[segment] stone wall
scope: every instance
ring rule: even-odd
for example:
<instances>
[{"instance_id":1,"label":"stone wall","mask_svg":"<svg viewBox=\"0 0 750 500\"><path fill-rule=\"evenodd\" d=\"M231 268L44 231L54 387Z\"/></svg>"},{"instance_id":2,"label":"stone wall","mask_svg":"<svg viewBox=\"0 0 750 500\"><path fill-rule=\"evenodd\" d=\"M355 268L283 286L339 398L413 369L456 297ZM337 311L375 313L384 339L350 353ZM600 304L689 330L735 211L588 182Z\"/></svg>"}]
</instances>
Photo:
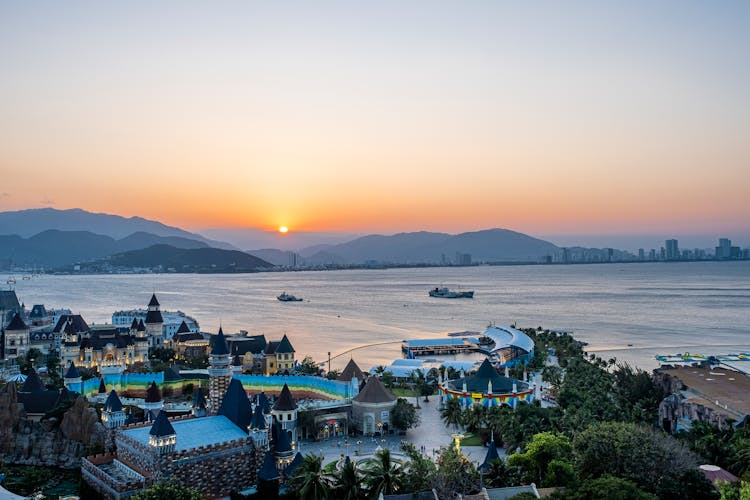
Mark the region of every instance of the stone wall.
<instances>
[{"instance_id":1,"label":"stone wall","mask_svg":"<svg viewBox=\"0 0 750 500\"><path fill-rule=\"evenodd\" d=\"M65 413L61 423L55 417L37 422L27 418L22 404L18 403L15 385L11 383L0 389L0 460L8 464L47 466L73 468L80 466L80 459L87 447L103 442L106 431L99 422L95 410L89 407L83 398L79 398L69 410Z\"/></svg>"}]
</instances>

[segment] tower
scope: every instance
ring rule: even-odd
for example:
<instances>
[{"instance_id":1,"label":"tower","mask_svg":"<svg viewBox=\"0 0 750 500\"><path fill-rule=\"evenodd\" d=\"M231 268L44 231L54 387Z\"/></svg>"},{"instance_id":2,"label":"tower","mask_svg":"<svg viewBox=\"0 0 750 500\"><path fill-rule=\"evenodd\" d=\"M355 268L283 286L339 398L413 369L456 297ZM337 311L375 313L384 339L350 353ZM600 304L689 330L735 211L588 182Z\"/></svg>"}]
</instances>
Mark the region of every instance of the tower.
<instances>
[{"instance_id":1,"label":"tower","mask_svg":"<svg viewBox=\"0 0 750 500\"><path fill-rule=\"evenodd\" d=\"M135 355L135 361L145 362L148 358L149 340L143 320L139 320L136 327L134 343L135 343L134 353Z\"/></svg>"},{"instance_id":2,"label":"tower","mask_svg":"<svg viewBox=\"0 0 750 500\"><path fill-rule=\"evenodd\" d=\"M113 388L109 394L102 410L101 417L102 423L109 429L113 429L124 425L125 419L125 413L120 399Z\"/></svg>"},{"instance_id":3,"label":"tower","mask_svg":"<svg viewBox=\"0 0 750 500\"><path fill-rule=\"evenodd\" d=\"M174 452L176 444L176 433L173 427L169 421L166 412L161 411L153 424L149 433L149 445L160 455L162 455Z\"/></svg>"},{"instance_id":4,"label":"tower","mask_svg":"<svg viewBox=\"0 0 750 500\"><path fill-rule=\"evenodd\" d=\"M162 411L163 407L163 403L160 390L153 380L152 383L147 390L144 405L145 417L147 421L155 420L159 414L166 413Z\"/></svg>"},{"instance_id":5,"label":"tower","mask_svg":"<svg viewBox=\"0 0 750 500\"><path fill-rule=\"evenodd\" d=\"M215 338L209 358L209 391L210 413L215 416L221 406L222 400L229 386L232 375L229 354L226 341L221 326L218 333Z\"/></svg>"},{"instance_id":6,"label":"tower","mask_svg":"<svg viewBox=\"0 0 750 500\"><path fill-rule=\"evenodd\" d=\"M297 409L296 404L286 383L285 383L279 396L273 406L271 413L279 423L281 428L285 431L293 445L297 440Z\"/></svg>"},{"instance_id":7,"label":"tower","mask_svg":"<svg viewBox=\"0 0 750 500\"><path fill-rule=\"evenodd\" d=\"M83 394L82 378L74 363L71 362L69 367L64 376L64 384L69 390L77 392Z\"/></svg>"},{"instance_id":8,"label":"tower","mask_svg":"<svg viewBox=\"0 0 750 500\"><path fill-rule=\"evenodd\" d=\"M163 318L160 309L160 305L154 293L148 305L148 310L146 316L145 325L149 341L150 347L161 347L164 342L164 336L162 328L163 324Z\"/></svg>"}]
</instances>

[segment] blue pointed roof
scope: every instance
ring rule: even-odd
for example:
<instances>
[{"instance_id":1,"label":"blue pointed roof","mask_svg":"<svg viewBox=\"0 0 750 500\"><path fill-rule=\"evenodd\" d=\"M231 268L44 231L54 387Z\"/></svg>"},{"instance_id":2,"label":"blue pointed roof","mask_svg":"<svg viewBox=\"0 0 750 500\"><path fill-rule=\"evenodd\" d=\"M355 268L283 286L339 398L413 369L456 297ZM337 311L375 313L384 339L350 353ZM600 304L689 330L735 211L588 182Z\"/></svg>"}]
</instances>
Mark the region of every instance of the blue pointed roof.
<instances>
[{"instance_id":1,"label":"blue pointed roof","mask_svg":"<svg viewBox=\"0 0 750 500\"><path fill-rule=\"evenodd\" d=\"M151 427L149 434L155 436L160 437L172 435L176 434L174 429L168 419L166 411L160 411Z\"/></svg>"},{"instance_id":2,"label":"blue pointed roof","mask_svg":"<svg viewBox=\"0 0 750 500\"><path fill-rule=\"evenodd\" d=\"M227 346L226 340L222 328L220 327L218 334L213 340L213 346L211 351L211 355L228 355L229 353Z\"/></svg>"},{"instance_id":3,"label":"blue pointed roof","mask_svg":"<svg viewBox=\"0 0 750 500\"><path fill-rule=\"evenodd\" d=\"M252 408L240 380L232 378L221 405L218 411L218 415L224 415L236 425L245 431L247 431L252 418Z\"/></svg>"},{"instance_id":4,"label":"blue pointed roof","mask_svg":"<svg viewBox=\"0 0 750 500\"><path fill-rule=\"evenodd\" d=\"M142 319L140 319L137 327L137 331L145 331L145 325Z\"/></svg>"},{"instance_id":5,"label":"blue pointed roof","mask_svg":"<svg viewBox=\"0 0 750 500\"><path fill-rule=\"evenodd\" d=\"M271 406L269 398L266 396L264 391L261 391L257 396L257 404L261 407L264 414L269 414L271 411Z\"/></svg>"},{"instance_id":6,"label":"blue pointed roof","mask_svg":"<svg viewBox=\"0 0 750 500\"><path fill-rule=\"evenodd\" d=\"M123 407L122 403L117 394L113 388L109 394L106 401L104 405L104 410L108 412L113 412L122 411Z\"/></svg>"},{"instance_id":7,"label":"blue pointed roof","mask_svg":"<svg viewBox=\"0 0 750 500\"><path fill-rule=\"evenodd\" d=\"M74 363L71 362L71 363L64 377L64 378L69 379L76 378L80 378L81 376Z\"/></svg>"},{"instance_id":8,"label":"blue pointed roof","mask_svg":"<svg viewBox=\"0 0 750 500\"><path fill-rule=\"evenodd\" d=\"M485 472L491 468L491 463L500 458L495 445L494 438L489 444L487 453L484 462L477 468Z\"/></svg>"},{"instance_id":9,"label":"blue pointed roof","mask_svg":"<svg viewBox=\"0 0 750 500\"><path fill-rule=\"evenodd\" d=\"M273 406L273 410L284 411L291 411L296 409L296 405L292 396L289 387L285 382L278 398Z\"/></svg>"},{"instance_id":10,"label":"blue pointed roof","mask_svg":"<svg viewBox=\"0 0 750 500\"><path fill-rule=\"evenodd\" d=\"M259 430L266 429L267 427L264 415L263 414L263 408L259 403L255 408L253 412L252 418L250 424L250 429Z\"/></svg>"},{"instance_id":11,"label":"blue pointed roof","mask_svg":"<svg viewBox=\"0 0 750 500\"><path fill-rule=\"evenodd\" d=\"M278 421L274 421L274 430L273 434L274 440L274 449L276 453L281 453L288 452L292 451L291 443L287 432L283 429Z\"/></svg>"},{"instance_id":12,"label":"blue pointed roof","mask_svg":"<svg viewBox=\"0 0 750 500\"><path fill-rule=\"evenodd\" d=\"M274 459L269 450L265 455L263 464L261 468L258 472L257 476L260 480L267 481L272 481L280 479L281 476L276 468Z\"/></svg>"},{"instance_id":13,"label":"blue pointed roof","mask_svg":"<svg viewBox=\"0 0 750 500\"><path fill-rule=\"evenodd\" d=\"M29 329L21 317L19 313L16 313L6 328L6 330L16 331L17 330L24 330Z\"/></svg>"},{"instance_id":14,"label":"blue pointed roof","mask_svg":"<svg viewBox=\"0 0 750 500\"><path fill-rule=\"evenodd\" d=\"M298 451L294 458L287 466L284 471L285 477L287 479L293 475L295 469L304 461L301 453ZM349 458L347 455L346 459L348 462Z\"/></svg>"},{"instance_id":15,"label":"blue pointed roof","mask_svg":"<svg viewBox=\"0 0 750 500\"><path fill-rule=\"evenodd\" d=\"M276 353L294 353L295 351L285 333L283 336L276 349Z\"/></svg>"},{"instance_id":16,"label":"blue pointed roof","mask_svg":"<svg viewBox=\"0 0 750 500\"><path fill-rule=\"evenodd\" d=\"M202 387L199 387L194 396L193 405L193 409L201 410L205 410L207 406L205 395L203 391Z\"/></svg>"},{"instance_id":17,"label":"blue pointed roof","mask_svg":"<svg viewBox=\"0 0 750 500\"><path fill-rule=\"evenodd\" d=\"M162 401L161 392L155 382L156 381L152 381L152 384L148 388L146 392L145 402L149 403L153 403L157 402Z\"/></svg>"},{"instance_id":18,"label":"blue pointed roof","mask_svg":"<svg viewBox=\"0 0 750 500\"><path fill-rule=\"evenodd\" d=\"M98 392L99 394L103 394L106 393L106 386L104 381L103 378L100 378L100 382Z\"/></svg>"},{"instance_id":19,"label":"blue pointed roof","mask_svg":"<svg viewBox=\"0 0 750 500\"><path fill-rule=\"evenodd\" d=\"M28 393L45 391L45 388L39 376L34 368L32 367L26 379L20 388L19 392L28 392Z\"/></svg>"},{"instance_id":20,"label":"blue pointed roof","mask_svg":"<svg viewBox=\"0 0 750 500\"><path fill-rule=\"evenodd\" d=\"M154 293L151 298L149 303L148 306L158 306L160 305Z\"/></svg>"},{"instance_id":21,"label":"blue pointed roof","mask_svg":"<svg viewBox=\"0 0 750 500\"><path fill-rule=\"evenodd\" d=\"M134 317L130 327L131 330L136 330L138 326L138 319L135 317Z\"/></svg>"}]
</instances>

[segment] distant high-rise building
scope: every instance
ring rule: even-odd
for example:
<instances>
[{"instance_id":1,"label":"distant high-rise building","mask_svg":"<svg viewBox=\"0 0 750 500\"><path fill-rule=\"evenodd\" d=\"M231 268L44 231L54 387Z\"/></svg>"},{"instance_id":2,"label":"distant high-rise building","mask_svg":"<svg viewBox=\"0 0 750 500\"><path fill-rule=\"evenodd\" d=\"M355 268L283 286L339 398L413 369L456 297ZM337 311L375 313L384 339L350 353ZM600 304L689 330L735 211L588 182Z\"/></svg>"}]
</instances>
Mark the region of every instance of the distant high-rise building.
<instances>
[{"instance_id":1,"label":"distant high-rise building","mask_svg":"<svg viewBox=\"0 0 750 500\"><path fill-rule=\"evenodd\" d=\"M715 258L720 259L727 259L731 258L732 247L731 240L727 238L723 238L719 239L719 245L715 249Z\"/></svg>"},{"instance_id":2,"label":"distant high-rise building","mask_svg":"<svg viewBox=\"0 0 750 500\"><path fill-rule=\"evenodd\" d=\"M674 239L670 239L665 241L666 252L665 259L668 260L680 260L680 254L678 244L678 240Z\"/></svg>"},{"instance_id":3,"label":"distant high-rise building","mask_svg":"<svg viewBox=\"0 0 750 500\"><path fill-rule=\"evenodd\" d=\"M649 261L655 261L656 259L656 250L654 249L650 249L649 254Z\"/></svg>"},{"instance_id":4,"label":"distant high-rise building","mask_svg":"<svg viewBox=\"0 0 750 500\"><path fill-rule=\"evenodd\" d=\"M638 258L640 261L644 261L645 259L645 252L643 248L639 248L638 253Z\"/></svg>"}]
</instances>

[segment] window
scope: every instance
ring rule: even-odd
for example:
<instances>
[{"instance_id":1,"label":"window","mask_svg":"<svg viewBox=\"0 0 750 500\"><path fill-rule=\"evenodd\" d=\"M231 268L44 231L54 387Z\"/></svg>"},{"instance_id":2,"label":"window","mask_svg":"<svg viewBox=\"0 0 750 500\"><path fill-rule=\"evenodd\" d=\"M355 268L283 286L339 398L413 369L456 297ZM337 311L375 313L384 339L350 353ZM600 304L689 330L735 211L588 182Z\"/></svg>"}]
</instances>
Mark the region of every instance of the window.
<instances>
[{"instance_id":1,"label":"window","mask_svg":"<svg viewBox=\"0 0 750 500\"><path fill-rule=\"evenodd\" d=\"M287 416L287 420L289 420L290 422L291 418L291 414L288 414Z\"/></svg>"}]
</instances>

